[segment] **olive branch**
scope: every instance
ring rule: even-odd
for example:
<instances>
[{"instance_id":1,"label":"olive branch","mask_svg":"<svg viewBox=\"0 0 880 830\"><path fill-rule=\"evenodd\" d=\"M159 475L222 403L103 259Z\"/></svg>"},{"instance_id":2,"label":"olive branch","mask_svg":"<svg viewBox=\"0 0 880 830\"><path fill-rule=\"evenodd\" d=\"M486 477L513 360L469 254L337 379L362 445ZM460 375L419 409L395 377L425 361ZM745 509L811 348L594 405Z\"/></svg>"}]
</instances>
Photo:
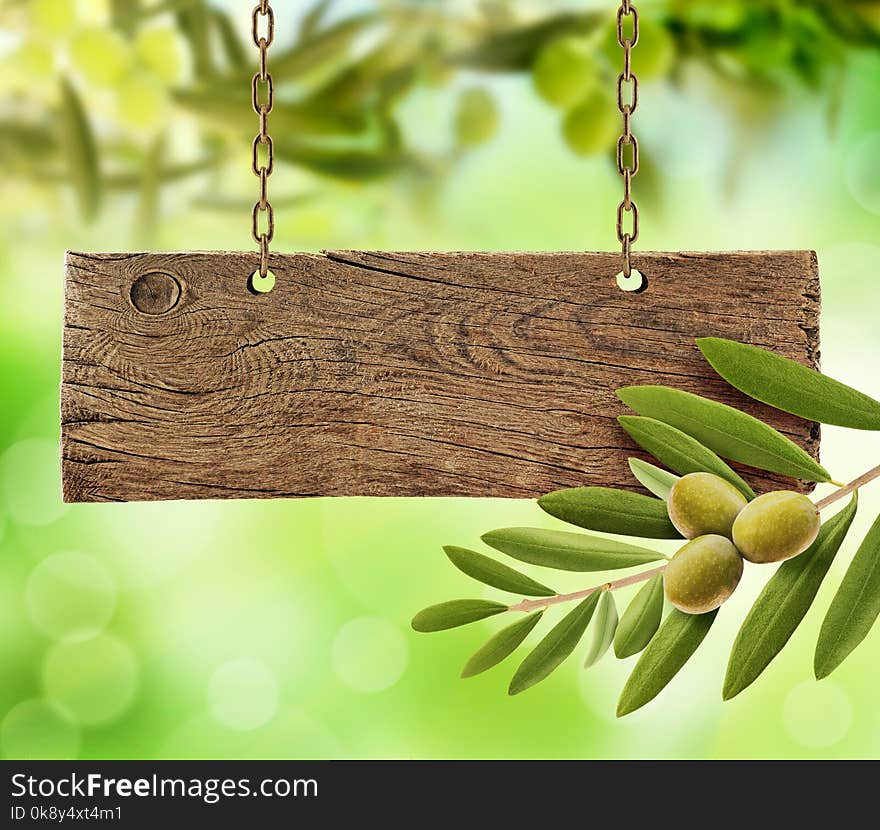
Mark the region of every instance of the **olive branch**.
<instances>
[{"instance_id":1,"label":"olive branch","mask_svg":"<svg viewBox=\"0 0 880 830\"><path fill-rule=\"evenodd\" d=\"M773 427L735 408L666 386L635 386L618 390L618 397L637 414L619 416L620 426L664 468L633 457L628 462L634 477L651 495L603 487L580 487L555 491L538 499L539 508L568 524L604 535L524 527L494 529L481 537L485 545L518 561L545 568L576 572L610 571L667 560L665 564L570 593L560 593L497 560L468 548L448 546L443 549L454 566L479 582L523 597L513 605L481 599L455 600L426 608L412 619L413 628L424 633L450 629L510 611L528 614L492 636L466 663L461 677L470 677L496 666L518 649L550 606L578 602L527 655L511 679L509 694L518 694L546 678L574 652L592 623L592 637L583 663L589 668L612 648L619 659L641 654L620 696L617 712L620 717L642 707L662 691L696 651L710 629L723 602L734 591L743 567L716 590L706 613L690 613L679 595L669 596L672 575L690 567L703 530L688 531L674 507L678 482L699 480L726 489L727 503L735 505L724 530L710 531L734 539L730 549L755 562L782 561L745 618L731 650L722 696L727 701L751 685L784 647L808 611L856 516L859 489L880 477L880 465L843 485L810 455ZM765 349L718 338L701 338L696 345L722 379L755 400L812 422L880 432L880 403L842 383ZM815 650L814 673L818 680L830 674L866 637L880 614L880 517L860 545L826 613ZM756 557L748 552L751 537L737 531L737 521L752 515L751 530L768 535L774 516L767 512L767 493L760 497L727 461L809 482L829 483L838 488L812 505L806 497L782 490L771 495L806 509L808 537L769 536L775 548ZM671 559L660 552L609 536L681 540L684 546ZM613 592L643 583L620 617ZM849 495L849 504L821 524L817 515ZM664 619L665 597L675 605Z\"/></svg>"}]
</instances>

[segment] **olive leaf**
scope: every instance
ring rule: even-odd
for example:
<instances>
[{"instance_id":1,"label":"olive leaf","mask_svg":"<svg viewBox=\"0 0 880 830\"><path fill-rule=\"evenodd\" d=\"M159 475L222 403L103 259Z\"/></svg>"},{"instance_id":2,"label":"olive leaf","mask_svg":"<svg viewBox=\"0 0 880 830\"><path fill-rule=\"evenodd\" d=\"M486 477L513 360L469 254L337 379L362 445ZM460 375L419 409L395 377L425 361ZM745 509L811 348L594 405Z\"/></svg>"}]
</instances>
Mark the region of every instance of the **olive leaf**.
<instances>
[{"instance_id":1,"label":"olive leaf","mask_svg":"<svg viewBox=\"0 0 880 830\"><path fill-rule=\"evenodd\" d=\"M821 679L830 674L867 636L880 614L880 517L878 517L857 551L830 606L821 628L814 657L814 669L816 678Z\"/></svg>"},{"instance_id":2,"label":"olive leaf","mask_svg":"<svg viewBox=\"0 0 880 830\"><path fill-rule=\"evenodd\" d=\"M444 551L452 564L467 575L483 583L502 590L525 596L554 596L556 592L521 573L480 553L465 548L454 546L444 546Z\"/></svg>"},{"instance_id":3,"label":"olive leaf","mask_svg":"<svg viewBox=\"0 0 880 830\"><path fill-rule=\"evenodd\" d=\"M637 458L628 458L628 464L633 475L645 488L659 498L666 500L673 485L680 477L654 465Z\"/></svg>"},{"instance_id":4,"label":"olive leaf","mask_svg":"<svg viewBox=\"0 0 880 830\"><path fill-rule=\"evenodd\" d=\"M636 443L674 471L682 475L697 472L706 472L715 474L731 483L748 499L755 499L755 494L751 487L728 465L714 452L680 429L653 418L638 416L624 415L618 417L618 422Z\"/></svg>"},{"instance_id":5,"label":"olive leaf","mask_svg":"<svg viewBox=\"0 0 880 830\"><path fill-rule=\"evenodd\" d=\"M533 686L547 677L574 651L581 639L592 617L602 592L594 591L568 614L554 627L525 659L516 672L510 684L508 691L510 695L515 695Z\"/></svg>"},{"instance_id":6,"label":"olive leaf","mask_svg":"<svg viewBox=\"0 0 880 830\"><path fill-rule=\"evenodd\" d=\"M588 668L596 664L605 654L612 644L619 621L616 605L612 591L604 590L598 603L593 624L593 635L591 643L585 657L584 668Z\"/></svg>"},{"instance_id":7,"label":"olive leaf","mask_svg":"<svg viewBox=\"0 0 880 830\"><path fill-rule=\"evenodd\" d=\"M426 608L416 614L411 621L413 629L420 632L433 632L461 626L507 611L508 606L492 601L473 599L475 600L455 600L442 603Z\"/></svg>"},{"instance_id":8,"label":"olive leaf","mask_svg":"<svg viewBox=\"0 0 880 830\"><path fill-rule=\"evenodd\" d=\"M666 504L663 500L628 491L602 487L579 487L554 491L539 498L538 504L545 512L570 524L590 530L629 536L658 539L680 539L681 535L672 524L669 518Z\"/></svg>"},{"instance_id":9,"label":"olive leaf","mask_svg":"<svg viewBox=\"0 0 880 830\"><path fill-rule=\"evenodd\" d=\"M643 585L630 603L623 615L617 628L614 640L615 655L621 659L629 657L642 651L649 643L660 626L664 605L663 575L658 574Z\"/></svg>"},{"instance_id":10,"label":"olive leaf","mask_svg":"<svg viewBox=\"0 0 880 830\"><path fill-rule=\"evenodd\" d=\"M81 214L88 221L95 218L99 210L101 199L101 180L99 168L97 146L92 128L80 98L71 82L65 78L61 80L61 126L68 170L68 174L74 187Z\"/></svg>"},{"instance_id":11,"label":"olive leaf","mask_svg":"<svg viewBox=\"0 0 880 830\"><path fill-rule=\"evenodd\" d=\"M618 390L617 394L625 404L641 415L659 420L683 431L722 457L761 469L804 480L826 482L830 480L828 472L795 443L770 426L755 418L734 408L691 393L663 386L634 386Z\"/></svg>"},{"instance_id":12,"label":"olive leaf","mask_svg":"<svg viewBox=\"0 0 880 830\"><path fill-rule=\"evenodd\" d=\"M468 678L481 673L493 667L507 658L520 645L543 616L543 609L511 624L494 635L476 652L467 661L461 673L461 678Z\"/></svg>"},{"instance_id":13,"label":"olive leaf","mask_svg":"<svg viewBox=\"0 0 880 830\"><path fill-rule=\"evenodd\" d=\"M667 558L661 553L621 542L591 535L533 528L515 527L493 530L483 535L482 540L491 547L527 563L568 571L584 572L610 570L635 566Z\"/></svg>"},{"instance_id":14,"label":"olive leaf","mask_svg":"<svg viewBox=\"0 0 880 830\"><path fill-rule=\"evenodd\" d=\"M717 615L717 609L706 614L692 615L673 609L640 657L625 685L618 702L617 716L621 717L639 709L658 695L687 662L705 638Z\"/></svg>"},{"instance_id":15,"label":"olive leaf","mask_svg":"<svg viewBox=\"0 0 880 830\"><path fill-rule=\"evenodd\" d=\"M801 554L783 563L765 586L743 622L732 649L723 686L723 698L728 701L753 683L786 644L808 611L835 556L843 542L856 514L858 501L855 495L847 507L824 524L814 544Z\"/></svg>"},{"instance_id":16,"label":"olive leaf","mask_svg":"<svg viewBox=\"0 0 880 830\"><path fill-rule=\"evenodd\" d=\"M765 349L720 338L699 338L697 344L703 354L718 374L733 386L752 398L786 412L820 423L867 430L880 430L880 402L844 384L796 362Z\"/></svg>"}]
</instances>

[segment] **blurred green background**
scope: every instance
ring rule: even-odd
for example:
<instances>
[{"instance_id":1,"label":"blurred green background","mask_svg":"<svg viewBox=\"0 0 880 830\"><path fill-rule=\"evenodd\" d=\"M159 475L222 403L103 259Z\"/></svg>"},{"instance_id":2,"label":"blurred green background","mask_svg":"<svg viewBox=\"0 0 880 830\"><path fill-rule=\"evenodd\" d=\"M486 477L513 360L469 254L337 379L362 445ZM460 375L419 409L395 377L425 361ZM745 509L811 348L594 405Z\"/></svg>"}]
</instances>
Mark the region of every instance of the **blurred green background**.
<instances>
[{"instance_id":1,"label":"blurred green background","mask_svg":"<svg viewBox=\"0 0 880 830\"><path fill-rule=\"evenodd\" d=\"M829 680L812 681L812 651L822 614L854 548L845 547L810 615L783 653L751 689L724 706L719 695L728 646L768 573L752 567L696 657L655 703L621 722L614 719L616 697L630 666L608 658L587 674L573 660L542 685L515 700L505 696L512 663L466 683L457 679L462 662L495 627L492 621L428 638L409 631L411 613L434 601L484 594L444 560L442 543L475 544L482 531L505 524L552 524L532 502L465 500L326 500L66 506L59 499L58 405L63 250L250 249L250 208L256 193L249 152L257 121L248 101L256 50L249 40L252 0L4 0L0 5L0 384L0 751L9 758L398 757L748 757L872 757L880 744L876 631ZM280 159L271 189L278 222L275 249L614 249L614 214L621 188L610 159L618 122L613 97L619 54L613 42L614 2L337 2L276 2L277 32L271 55L279 103L270 123ZM635 67L644 80L635 122L645 165L634 189L643 213L641 249L818 249L824 290L823 366L828 373L878 397L880 221L880 2L644 2ZM850 478L880 461L880 436L826 429L822 458L836 478ZM865 493L853 540L880 510L880 486ZM576 576L554 587L582 587Z\"/></svg>"}]
</instances>

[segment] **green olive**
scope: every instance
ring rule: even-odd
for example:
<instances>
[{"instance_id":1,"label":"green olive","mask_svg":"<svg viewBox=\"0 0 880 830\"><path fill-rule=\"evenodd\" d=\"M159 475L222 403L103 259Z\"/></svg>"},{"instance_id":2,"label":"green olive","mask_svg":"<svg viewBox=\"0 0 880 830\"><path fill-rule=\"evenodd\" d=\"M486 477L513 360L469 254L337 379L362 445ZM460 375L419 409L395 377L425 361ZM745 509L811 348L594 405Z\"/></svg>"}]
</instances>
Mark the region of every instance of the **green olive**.
<instances>
[{"instance_id":1,"label":"green olive","mask_svg":"<svg viewBox=\"0 0 880 830\"><path fill-rule=\"evenodd\" d=\"M455 131L458 144L462 147L471 147L484 143L493 137L498 130L500 119L499 111L495 100L487 90L480 88L469 88L462 92L458 102L458 107L455 118Z\"/></svg>"},{"instance_id":2,"label":"green olive","mask_svg":"<svg viewBox=\"0 0 880 830\"><path fill-rule=\"evenodd\" d=\"M710 534L699 537L688 542L672 558L664 572L664 590L669 601L678 609L688 614L702 614L716 609L728 599L736 588L743 573L743 560L733 543L723 536Z\"/></svg>"},{"instance_id":3,"label":"green olive","mask_svg":"<svg viewBox=\"0 0 880 830\"><path fill-rule=\"evenodd\" d=\"M782 561L800 554L812 544L819 532L821 522L819 512L813 502L804 495L790 491L776 491L759 496L743 509L735 521L733 527L733 541L745 559L757 563L769 563Z\"/></svg>"},{"instance_id":4,"label":"green olive","mask_svg":"<svg viewBox=\"0 0 880 830\"><path fill-rule=\"evenodd\" d=\"M577 154L587 156L606 152L613 148L619 131L619 114L614 101L601 91L595 91L567 113L563 122L563 136L569 147Z\"/></svg>"},{"instance_id":5,"label":"green olive","mask_svg":"<svg viewBox=\"0 0 880 830\"><path fill-rule=\"evenodd\" d=\"M696 472L684 476L673 485L667 500L667 508L671 522L685 538L692 539L708 534L717 534L730 538L736 516L746 507L747 501L741 492L729 482L714 474L702 472Z\"/></svg>"},{"instance_id":6,"label":"green olive","mask_svg":"<svg viewBox=\"0 0 880 830\"><path fill-rule=\"evenodd\" d=\"M553 41L543 48L537 58L533 67L533 81L536 89L540 96L549 103L562 108L571 107L586 97L587 93L594 89L599 71L594 55L595 47L591 40L577 37L563 37Z\"/></svg>"}]
</instances>

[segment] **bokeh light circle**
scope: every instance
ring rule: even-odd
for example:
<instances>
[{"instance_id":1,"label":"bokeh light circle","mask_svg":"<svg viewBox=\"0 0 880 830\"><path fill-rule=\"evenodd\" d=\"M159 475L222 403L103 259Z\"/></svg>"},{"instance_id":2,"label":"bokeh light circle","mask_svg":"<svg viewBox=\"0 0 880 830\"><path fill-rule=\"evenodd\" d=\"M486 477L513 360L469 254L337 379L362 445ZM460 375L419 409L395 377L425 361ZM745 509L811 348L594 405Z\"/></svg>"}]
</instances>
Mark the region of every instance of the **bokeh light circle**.
<instances>
[{"instance_id":1,"label":"bokeh light circle","mask_svg":"<svg viewBox=\"0 0 880 830\"><path fill-rule=\"evenodd\" d=\"M843 689L833 681L825 680L818 682L810 680L801 683L793 688L787 696L783 705L783 720L786 731L793 741L805 747L816 749L827 748L841 741L847 734L852 724L853 710L849 698Z\"/></svg>"},{"instance_id":2,"label":"bokeh light circle","mask_svg":"<svg viewBox=\"0 0 880 830\"><path fill-rule=\"evenodd\" d=\"M68 506L63 503L61 495L59 451L56 443L43 439L25 439L9 447L0 458L0 501L7 514L13 521L30 526L45 526L58 520L66 511Z\"/></svg>"},{"instance_id":3,"label":"bokeh light circle","mask_svg":"<svg viewBox=\"0 0 880 830\"><path fill-rule=\"evenodd\" d=\"M855 145L848 154L846 165L846 181L849 192L862 208L874 214L880 214L880 165L876 162L880 154L880 132L875 132L861 138Z\"/></svg>"},{"instance_id":4,"label":"bokeh light circle","mask_svg":"<svg viewBox=\"0 0 880 830\"><path fill-rule=\"evenodd\" d=\"M241 658L224 663L213 674L208 685L208 704L213 717L222 724L232 729L243 731L257 729L273 718L278 711L280 695L276 677L269 667L261 661L253 658Z\"/></svg>"},{"instance_id":5,"label":"bokeh light circle","mask_svg":"<svg viewBox=\"0 0 880 830\"><path fill-rule=\"evenodd\" d=\"M25 590L25 606L30 619L40 630L57 639L80 640L92 638L102 630L112 617L116 603L116 587L107 569L99 562L88 556L73 552L66 552L51 555L36 566L28 579Z\"/></svg>"},{"instance_id":6,"label":"bokeh light circle","mask_svg":"<svg viewBox=\"0 0 880 830\"><path fill-rule=\"evenodd\" d=\"M47 697L61 706L83 724L94 725L111 722L120 716L130 705L137 689L138 673L137 662L130 648L114 636L102 634L89 640L59 643L48 652L43 665L43 683Z\"/></svg>"},{"instance_id":7,"label":"bokeh light circle","mask_svg":"<svg viewBox=\"0 0 880 830\"><path fill-rule=\"evenodd\" d=\"M352 620L342 627L335 637L332 648L332 660L335 673L346 685L360 692L373 693L386 690L398 682L407 665L409 657L407 641L398 628L383 619L375 617L361 617Z\"/></svg>"},{"instance_id":8,"label":"bokeh light circle","mask_svg":"<svg viewBox=\"0 0 880 830\"><path fill-rule=\"evenodd\" d=\"M79 727L56 705L44 699L30 699L17 704L5 716L0 727L0 747L5 758L16 760L71 760L77 757L81 743Z\"/></svg>"}]
</instances>

